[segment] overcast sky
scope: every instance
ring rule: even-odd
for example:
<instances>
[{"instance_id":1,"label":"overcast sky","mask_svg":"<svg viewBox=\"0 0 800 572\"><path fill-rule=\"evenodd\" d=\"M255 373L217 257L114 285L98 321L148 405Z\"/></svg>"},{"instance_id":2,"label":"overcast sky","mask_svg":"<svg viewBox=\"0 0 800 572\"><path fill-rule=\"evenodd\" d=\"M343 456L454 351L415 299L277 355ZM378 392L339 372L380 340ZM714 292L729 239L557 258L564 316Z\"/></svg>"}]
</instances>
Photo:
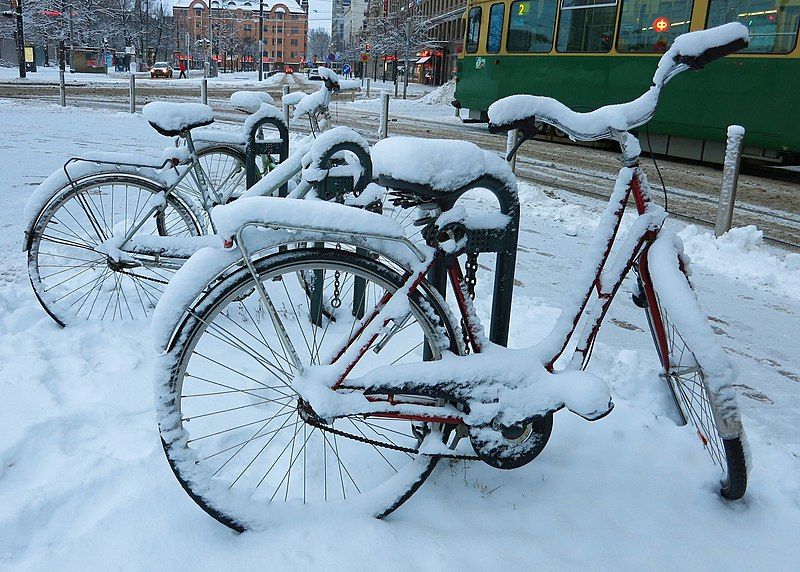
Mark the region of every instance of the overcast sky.
<instances>
[{"instance_id":1,"label":"overcast sky","mask_svg":"<svg viewBox=\"0 0 800 572\"><path fill-rule=\"evenodd\" d=\"M332 0L309 0L310 4L309 23L309 29L312 29L320 27L325 28L329 33L331 28L331 12Z\"/></svg>"}]
</instances>

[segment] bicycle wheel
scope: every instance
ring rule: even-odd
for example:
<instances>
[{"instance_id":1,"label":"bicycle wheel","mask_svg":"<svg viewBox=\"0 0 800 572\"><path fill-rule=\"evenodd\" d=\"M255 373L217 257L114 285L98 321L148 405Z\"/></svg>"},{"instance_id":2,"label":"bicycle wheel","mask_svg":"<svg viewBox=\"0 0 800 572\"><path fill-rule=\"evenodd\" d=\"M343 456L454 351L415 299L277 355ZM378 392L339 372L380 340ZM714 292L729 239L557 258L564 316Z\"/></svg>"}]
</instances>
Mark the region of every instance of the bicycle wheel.
<instances>
[{"instance_id":1,"label":"bicycle wheel","mask_svg":"<svg viewBox=\"0 0 800 572\"><path fill-rule=\"evenodd\" d=\"M246 156L236 148L217 145L203 148L198 151L199 164L213 187L208 191L213 201L216 195L234 199L246 190ZM189 174L178 186L178 190L192 199L201 207L206 204L202 193L193 177ZM207 212L204 216L207 220Z\"/></svg>"},{"instance_id":2,"label":"bicycle wheel","mask_svg":"<svg viewBox=\"0 0 800 572\"><path fill-rule=\"evenodd\" d=\"M116 260L109 254L100 251L101 246L114 236L123 236L149 213L152 203L148 200L165 190L155 183L143 179L116 174L108 174L77 183L52 201L43 210L32 229L28 251L28 272L35 293L43 307L54 320L63 326L77 319L134 319L146 317L152 312L165 285L174 271L161 266L156 259L147 265L123 258ZM135 235L178 236L193 236L201 233L201 229L189 206L174 196L168 196L164 209L147 219Z\"/></svg>"},{"instance_id":3,"label":"bicycle wheel","mask_svg":"<svg viewBox=\"0 0 800 572\"><path fill-rule=\"evenodd\" d=\"M684 425L691 422L701 443L722 473L720 495L733 501L744 496L747 485L747 444L731 382L730 366L697 302L687 277L687 267L673 246L661 238L639 259L639 271L646 301L646 315L663 371L662 375L667 383Z\"/></svg>"},{"instance_id":4,"label":"bicycle wheel","mask_svg":"<svg viewBox=\"0 0 800 572\"><path fill-rule=\"evenodd\" d=\"M157 415L165 452L174 473L193 500L218 521L236 530L259 528L298 504L354 503L378 517L387 516L412 495L432 471L439 457L418 455L415 450L428 427L424 424L378 417L343 416L326 425L310 420L292 387L295 365L281 344L276 328L262 306L251 275L245 267L215 285L191 308L185 320L176 326L176 344L164 357L156 387L158 398ZM373 307L386 291L395 291L401 283L400 275L379 262L349 251L316 248L276 253L256 263L257 272L304 367L319 363L346 336L351 336L358 322L352 309L354 303ZM391 336L377 340L350 375L351 380L380 365L423 360L423 346L429 345L436 360L446 348L458 352L457 336L448 314L434 296L417 294L410 298L410 314ZM314 304L299 277L308 272L322 274L325 298L334 298L335 320L312 316ZM354 291L355 277L366 281L363 295Z\"/></svg>"}]
</instances>

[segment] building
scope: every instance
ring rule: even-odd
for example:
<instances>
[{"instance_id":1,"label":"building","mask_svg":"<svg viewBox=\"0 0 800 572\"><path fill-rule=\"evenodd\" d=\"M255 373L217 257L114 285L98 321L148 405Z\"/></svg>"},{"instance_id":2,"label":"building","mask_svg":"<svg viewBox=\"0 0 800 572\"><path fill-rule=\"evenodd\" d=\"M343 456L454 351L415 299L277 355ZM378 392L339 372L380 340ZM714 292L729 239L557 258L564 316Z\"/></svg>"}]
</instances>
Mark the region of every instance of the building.
<instances>
[{"instance_id":1,"label":"building","mask_svg":"<svg viewBox=\"0 0 800 572\"><path fill-rule=\"evenodd\" d=\"M389 28L403 30L407 16L414 20L411 45L416 56L413 60L410 80L438 84L448 82L455 74L457 56L462 50L465 31L465 20L466 0L374 0L368 0L366 30L370 30L370 21L380 19L389 23ZM370 54L382 61L384 70L391 66L394 56L390 54ZM381 62L375 61L370 68L375 73L380 74ZM367 31L367 40L380 45L380 38L371 38ZM379 31L386 28L375 26ZM404 64L399 60L398 65Z\"/></svg>"},{"instance_id":2,"label":"building","mask_svg":"<svg viewBox=\"0 0 800 572\"><path fill-rule=\"evenodd\" d=\"M200 68L207 59L212 57L222 69L239 70L257 69L259 46L259 35L258 26L260 3L256 0L212 0L210 14L205 0L176 0L173 7L175 42L175 59L188 60L190 68ZM263 63L271 69L300 68L305 60L308 25L308 4L306 0L300 6L295 0L263 1Z\"/></svg>"}]
</instances>

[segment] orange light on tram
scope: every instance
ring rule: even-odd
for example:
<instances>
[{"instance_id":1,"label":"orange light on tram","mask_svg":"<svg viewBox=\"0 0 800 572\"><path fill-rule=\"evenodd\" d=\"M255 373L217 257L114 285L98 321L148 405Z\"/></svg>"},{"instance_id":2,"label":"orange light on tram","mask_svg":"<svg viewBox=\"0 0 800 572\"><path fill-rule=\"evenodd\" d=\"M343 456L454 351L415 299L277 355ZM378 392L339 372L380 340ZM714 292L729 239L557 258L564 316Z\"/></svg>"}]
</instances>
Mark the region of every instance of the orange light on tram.
<instances>
[{"instance_id":1,"label":"orange light on tram","mask_svg":"<svg viewBox=\"0 0 800 572\"><path fill-rule=\"evenodd\" d=\"M653 22L652 26L654 31L658 33L664 33L670 30L671 24L669 20L665 17L657 17Z\"/></svg>"}]
</instances>

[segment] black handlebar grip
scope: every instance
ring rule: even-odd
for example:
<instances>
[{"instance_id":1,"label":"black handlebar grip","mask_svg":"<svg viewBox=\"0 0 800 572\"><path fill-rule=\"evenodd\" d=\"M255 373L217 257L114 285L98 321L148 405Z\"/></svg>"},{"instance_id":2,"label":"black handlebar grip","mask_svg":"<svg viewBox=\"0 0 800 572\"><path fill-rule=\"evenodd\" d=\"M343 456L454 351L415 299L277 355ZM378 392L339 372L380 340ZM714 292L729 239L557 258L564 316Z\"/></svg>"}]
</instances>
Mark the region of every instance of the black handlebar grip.
<instances>
[{"instance_id":1,"label":"black handlebar grip","mask_svg":"<svg viewBox=\"0 0 800 572\"><path fill-rule=\"evenodd\" d=\"M693 70L700 70L713 61L737 52L747 47L749 42L741 38L739 38L725 45L710 48L696 56L688 56L678 55L678 62L686 65Z\"/></svg>"},{"instance_id":2,"label":"black handlebar grip","mask_svg":"<svg viewBox=\"0 0 800 572\"><path fill-rule=\"evenodd\" d=\"M488 129L491 134L495 134L519 129L525 132L529 126L535 124L535 116L525 118L516 120L510 123L502 124L488 123Z\"/></svg>"}]
</instances>

